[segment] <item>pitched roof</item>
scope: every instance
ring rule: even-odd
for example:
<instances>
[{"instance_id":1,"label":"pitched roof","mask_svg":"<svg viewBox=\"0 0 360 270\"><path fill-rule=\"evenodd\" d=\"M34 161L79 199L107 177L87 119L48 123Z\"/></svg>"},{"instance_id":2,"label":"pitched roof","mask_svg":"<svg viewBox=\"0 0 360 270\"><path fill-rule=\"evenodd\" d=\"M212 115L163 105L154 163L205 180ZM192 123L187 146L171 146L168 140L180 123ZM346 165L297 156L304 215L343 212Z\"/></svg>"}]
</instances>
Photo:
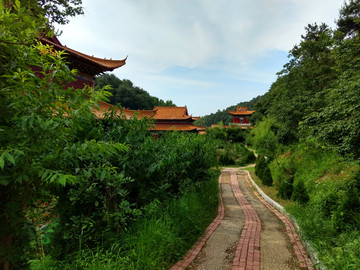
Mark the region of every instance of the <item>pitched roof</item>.
<instances>
[{"instance_id":1,"label":"pitched roof","mask_svg":"<svg viewBox=\"0 0 360 270\"><path fill-rule=\"evenodd\" d=\"M167 131L171 130L184 131L196 131L197 129L197 127L191 124L177 123L176 124L172 123L155 123L155 126L151 128L150 129L150 130L155 131Z\"/></svg>"},{"instance_id":2,"label":"pitched roof","mask_svg":"<svg viewBox=\"0 0 360 270\"><path fill-rule=\"evenodd\" d=\"M229 111L227 112L231 115L238 116L236 115L241 115L245 116L246 115L250 115L256 111L254 110L252 110L248 111L246 106L244 107L240 107L238 106L236 110L237 111Z\"/></svg>"},{"instance_id":3,"label":"pitched roof","mask_svg":"<svg viewBox=\"0 0 360 270\"><path fill-rule=\"evenodd\" d=\"M154 119L159 120L183 120L192 119L192 115L188 115L187 107L172 107L174 106L166 107L159 107L155 106L154 109L155 112L156 110L156 114L154 115Z\"/></svg>"},{"instance_id":4,"label":"pitched roof","mask_svg":"<svg viewBox=\"0 0 360 270\"><path fill-rule=\"evenodd\" d=\"M98 104L99 105L98 108L94 108L93 111L93 112L96 116L99 119L103 119L106 112L108 112L111 108L115 108L116 112L116 115L120 115L120 109L117 108L112 105L102 101L99 101Z\"/></svg>"},{"instance_id":5,"label":"pitched roof","mask_svg":"<svg viewBox=\"0 0 360 270\"><path fill-rule=\"evenodd\" d=\"M79 52L61 44L60 42L55 36L50 38L48 37L43 36L38 39L44 44L52 45L56 50L63 51L67 52L70 56L75 58L79 60L90 64L96 66L98 74L99 73L107 71L111 71L126 64L127 56L125 59L119 60L103 59L92 56Z\"/></svg>"}]
</instances>

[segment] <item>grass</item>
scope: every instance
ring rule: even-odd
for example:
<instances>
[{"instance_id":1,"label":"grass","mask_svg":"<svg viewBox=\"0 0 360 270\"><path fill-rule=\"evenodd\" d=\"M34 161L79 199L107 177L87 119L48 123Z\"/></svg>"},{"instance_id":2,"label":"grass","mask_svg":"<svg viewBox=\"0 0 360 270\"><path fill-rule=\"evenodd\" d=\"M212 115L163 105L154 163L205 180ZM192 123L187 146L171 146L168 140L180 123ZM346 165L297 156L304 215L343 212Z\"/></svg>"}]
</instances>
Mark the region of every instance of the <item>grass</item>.
<instances>
[{"instance_id":1,"label":"grass","mask_svg":"<svg viewBox=\"0 0 360 270\"><path fill-rule=\"evenodd\" d=\"M269 187L263 185L254 172L254 168L247 168L254 180L267 195L285 207L288 212L296 219L304 237L310 242L317 253L322 264L329 269L360 269L360 217L359 178L356 174L359 170L359 165L353 162L349 162L332 151L328 151L310 144L300 145L279 157L269 165L276 186ZM289 200L283 200L277 197L277 188L284 180L285 174L292 174L294 183L294 187L296 183L303 182L305 187L305 192L309 197L309 202L293 202Z\"/></svg>"}]
</instances>

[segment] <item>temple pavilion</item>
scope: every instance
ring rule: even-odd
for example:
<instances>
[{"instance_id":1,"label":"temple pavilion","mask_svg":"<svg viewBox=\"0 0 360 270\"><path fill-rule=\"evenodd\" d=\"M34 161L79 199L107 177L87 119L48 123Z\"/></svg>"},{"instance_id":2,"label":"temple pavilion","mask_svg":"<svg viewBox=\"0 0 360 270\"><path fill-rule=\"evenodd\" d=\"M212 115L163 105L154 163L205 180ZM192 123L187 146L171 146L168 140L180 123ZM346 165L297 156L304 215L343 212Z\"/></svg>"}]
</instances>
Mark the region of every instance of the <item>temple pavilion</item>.
<instances>
[{"instance_id":1,"label":"temple pavilion","mask_svg":"<svg viewBox=\"0 0 360 270\"><path fill-rule=\"evenodd\" d=\"M237 111L228 111L229 114L233 116L233 125L238 126L245 129L252 126L250 119L251 115L256 111L254 110L248 110L246 106L244 107L242 107L238 106L236 110Z\"/></svg>"},{"instance_id":2,"label":"temple pavilion","mask_svg":"<svg viewBox=\"0 0 360 270\"><path fill-rule=\"evenodd\" d=\"M197 132L198 128L192 123L199 118L190 116L188 113L187 107L159 107L155 106L152 110L140 110L120 109L100 100L98 108L94 108L94 113L99 119L103 118L105 113L114 107L117 115L123 114L128 119L135 117L139 119L146 117L155 120L155 124L150 130L153 132L168 131L175 130L180 131ZM99 74L116 69L126 64L127 58L120 60L103 59L84 54L61 44L57 37L43 37L39 38L42 43L50 45L57 51L65 51L67 54L67 60L71 69L75 69L78 71L75 77L76 80L65 86L67 87L73 87L76 89L82 89L86 85L94 88L94 77Z\"/></svg>"}]
</instances>

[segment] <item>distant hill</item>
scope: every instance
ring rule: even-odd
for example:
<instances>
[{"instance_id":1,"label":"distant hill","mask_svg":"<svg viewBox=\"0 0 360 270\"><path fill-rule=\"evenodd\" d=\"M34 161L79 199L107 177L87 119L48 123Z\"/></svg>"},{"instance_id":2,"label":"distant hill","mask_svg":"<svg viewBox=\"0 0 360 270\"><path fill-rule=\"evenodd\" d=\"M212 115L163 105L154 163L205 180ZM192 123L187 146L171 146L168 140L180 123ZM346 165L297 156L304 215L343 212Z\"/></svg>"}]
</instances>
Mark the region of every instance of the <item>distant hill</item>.
<instances>
[{"instance_id":1,"label":"distant hill","mask_svg":"<svg viewBox=\"0 0 360 270\"><path fill-rule=\"evenodd\" d=\"M228 111L232 110L236 110L237 106L247 106L248 110L252 110L256 109L254 107L255 103L259 101L263 96L260 95L247 102L241 102L235 105L229 107L223 110L219 110L216 112L202 117L197 121L195 123L196 125L203 126L210 126L213 124L217 124L221 122L226 125L226 124L231 123L233 118L232 116L228 114Z\"/></svg>"},{"instance_id":2,"label":"distant hill","mask_svg":"<svg viewBox=\"0 0 360 270\"><path fill-rule=\"evenodd\" d=\"M126 79L122 80L118 78L112 74L104 74L95 78L95 90L100 89L109 84L113 89L107 90L113 94L109 99L109 103L114 105L118 102L122 107L134 110L151 110L155 106L177 106L170 100L165 101L156 97L150 95L148 92L141 88L133 85L131 81Z\"/></svg>"}]
</instances>

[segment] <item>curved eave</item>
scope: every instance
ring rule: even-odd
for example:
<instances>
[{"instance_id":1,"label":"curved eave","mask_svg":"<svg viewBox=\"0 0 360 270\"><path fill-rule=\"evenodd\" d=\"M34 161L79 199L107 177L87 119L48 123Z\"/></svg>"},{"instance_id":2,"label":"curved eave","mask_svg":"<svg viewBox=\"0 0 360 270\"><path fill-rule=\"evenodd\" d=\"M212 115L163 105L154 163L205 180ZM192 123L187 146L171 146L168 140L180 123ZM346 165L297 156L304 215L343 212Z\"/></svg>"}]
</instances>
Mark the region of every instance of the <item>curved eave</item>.
<instances>
[{"instance_id":1,"label":"curved eave","mask_svg":"<svg viewBox=\"0 0 360 270\"><path fill-rule=\"evenodd\" d=\"M231 111L227 112L231 115L236 116L243 116L252 115L252 113L256 112L254 111Z\"/></svg>"},{"instance_id":2,"label":"curved eave","mask_svg":"<svg viewBox=\"0 0 360 270\"><path fill-rule=\"evenodd\" d=\"M162 117L160 118L156 116L156 115L155 113L154 118L155 120L160 121L165 121L169 120L174 121L186 121L191 122L195 120L190 116L186 117L180 117L182 118L176 117L170 117L172 116L166 117L168 118Z\"/></svg>"},{"instance_id":3,"label":"curved eave","mask_svg":"<svg viewBox=\"0 0 360 270\"><path fill-rule=\"evenodd\" d=\"M85 62L87 62L97 66L101 72L110 71L111 71L122 66L126 64L127 56L126 58L121 60L103 59L88 55L77 51L62 45L57 44L45 37L40 37L39 40L43 43L53 46L56 50L63 51L67 52L69 55Z\"/></svg>"}]
</instances>

